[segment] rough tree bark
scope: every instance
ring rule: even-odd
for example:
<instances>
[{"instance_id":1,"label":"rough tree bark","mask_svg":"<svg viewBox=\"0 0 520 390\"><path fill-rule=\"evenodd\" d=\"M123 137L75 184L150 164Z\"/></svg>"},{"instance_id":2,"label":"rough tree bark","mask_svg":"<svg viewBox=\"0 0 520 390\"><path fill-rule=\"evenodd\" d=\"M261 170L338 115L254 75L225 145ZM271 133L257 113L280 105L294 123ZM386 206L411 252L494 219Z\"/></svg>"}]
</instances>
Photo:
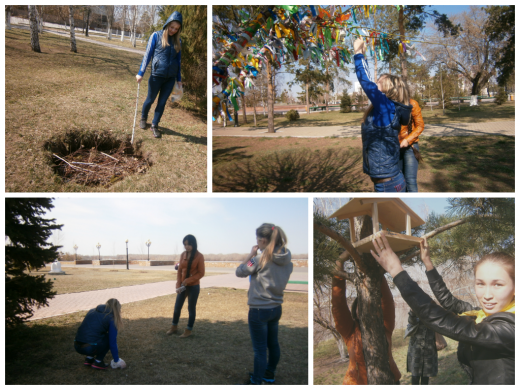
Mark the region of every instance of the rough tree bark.
<instances>
[{"instance_id":1,"label":"rough tree bark","mask_svg":"<svg viewBox=\"0 0 520 390\"><path fill-rule=\"evenodd\" d=\"M11 7L13 6L7 5L5 7L6 25L6 29L9 30L11 29Z\"/></svg>"},{"instance_id":2,"label":"rough tree bark","mask_svg":"<svg viewBox=\"0 0 520 390\"><path fill-rule=\"evenodd\" d=\"M71 5L69 5L69 16L70 22L69 20L70 26L70 51L76 53L77 53L77 49L76 45L75 34L74 15L74 7Z\"/></svg>"},{"instance_id":3,"label":"rough tree bark","mask_svg":"<svg viewBox=\"0 0 520 390\"><path fill-rule=\"evenodd\" d=\"M267 62L266 70L267 72L267 95L268 117L268 133L275 133L274 124L274 114L273 85L274 80L272 65L268 60Z\"/></svg>"},{"instance_id":4,"label":"rough tree bark","mask_svg":"<svg viewBox=\"0 0 520 390\"><path fill-rule=\"evenodd\" d=\"M31 37L31 47L33 51L37 52L41 52L40 45L39 46L38 27L38 23L36 15L36 6L34 5L30 5L28 6L29 12L30 25Z\"/></svg>"}]
</instances>

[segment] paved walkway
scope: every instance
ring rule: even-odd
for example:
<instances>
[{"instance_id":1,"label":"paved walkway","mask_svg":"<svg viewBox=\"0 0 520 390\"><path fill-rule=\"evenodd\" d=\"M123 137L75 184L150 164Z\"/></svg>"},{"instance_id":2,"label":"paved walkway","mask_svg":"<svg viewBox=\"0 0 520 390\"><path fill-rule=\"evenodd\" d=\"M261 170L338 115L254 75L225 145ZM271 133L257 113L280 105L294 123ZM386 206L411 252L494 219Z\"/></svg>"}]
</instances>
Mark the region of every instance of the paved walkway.
<instances>
[{"instance_id":1,"label":"paved walkway","mask_svg":"<svg viewBox=\"0 0 520 390\"><path fill-rule=\"evenodd\" d=\"M117 298L121 304L149 299L166 295L175 294L176 281L171 281L161 282L138 285L84 292L57 295L49 301L49 306L44 307L35 310L31 320L36 320L90 309L106 301L111 298ZM249 278L237 278L233 272L228 274L218 275L205 277L201 279L201 288L220 287L225 287L239 289L249 289ZM295 292L308 293L308 284L299 284L289 283L285 291L290 292ZM293 272L291 276L290 282L307 281L309 275L305 272ZM66 266L62 269L66 272Z\"/></svg>"},{"instance_id":2,"label":"paved walkway","mask_svg":"<svg viewBox=\"0 0 520 390\"><path fill-rule=\"evenodd\" d=\"M310 138L333 137L361 137L360 126L343 126L299 127L275 127L276 134L267 133L267 128L239 127L231 127L224 128L220 127L214 128L212 132L213 136L232 136L255 137L293 137ZM515 121L497 121L495 122L463 123L459 123L436 125L426 125L421 137L430 136L475 136L500 135L515 136Z\"/></svg>"}]
</instances>

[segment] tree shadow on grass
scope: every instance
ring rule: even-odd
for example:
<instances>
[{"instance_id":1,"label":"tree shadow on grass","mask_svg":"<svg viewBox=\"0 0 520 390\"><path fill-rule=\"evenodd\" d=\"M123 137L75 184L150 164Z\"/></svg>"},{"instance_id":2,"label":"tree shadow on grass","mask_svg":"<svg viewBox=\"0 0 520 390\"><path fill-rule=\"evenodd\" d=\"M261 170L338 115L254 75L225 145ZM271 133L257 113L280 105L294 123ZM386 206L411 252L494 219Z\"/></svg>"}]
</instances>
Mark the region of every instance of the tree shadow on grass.
<instances>
[{"instance_id":1,"label":"tree shadow on grass","mask_svg":"<svg viewBox=\"0 0 520 390\"><path fill-rule=\"evenodd\" d=\"M163 135L173 136L180 137L184 138L185 143L186 142L203 145L207 145L207 137L201 136L201 137L184 134L164 127L159 126L159 129Z\"/></svg>"},{"instance_id":2,"label":"tree shadow on grass","mask_svg":"<svg viewBox=\"0 0 520 390\"><path fill-rule=\"evenodd\" d=\"M515 137L507 136L502 136L484 137L456 137L449 139L442 137L429 137L424 148L420 149L426 161L435 171L432 182L421 184L427 191L444 192L471 192L476 191L493 192L514 191L515 185Z\"/></svg>"},{"instance_id":3,"label":"tree shadow on grass","mask_svg":"<svg viewBox=\"0 0 520 390\"><path fill-rule=\"evenodd\" d=\"M248 159L254 157L250 155L247 155L245 151L245 147L237 146L238 147L233 147L217 149L214 149L212 153L213 159L213 166L219 163L228 162L237 159ZM242 149L241 152L237 150Z\"/></svg>"},{"instance_id":4,"label":"tree shadow on grass","mask_svg":"<svg viewBox=\"0 0 520 390\"><path fill-rule=\"evenodd\" d=\"M361 155L359 151L336 149L329 149L313 152L306 149L274 152L245 161L241 161L220 166L214 166L213 181L213 191L218 192L351 192L360 191L362 182L364 178L361 172Z\"/></svg>"},{"instance_id":5,"label":"tree shadow on grass","mask_svg":"<svg viewBox=\"0 0 520 390\"><path fill-rule=\"evenodd\" d=\"M182 340L177 335L167 336L166 332L171 324L171 318L158 316L142 319L124 320L124 326L118 335L118 347L120 356L128 364L125 370L108 369L100 372L83 365L84 356L77 353L73 346L74 336L86 312L69 314L67 321L58 326L41 322L6 331L5 352L6 384L126 385L160 385L184 384L189 385L228 385L243 384L248 378L248 372L253 370L253 351L247 321L247 310L243 320L233 321L197 320L191 337ZM308 384L308 327L287 326L282 318L279 327L279 339L282 357L278 366L276 379L279 384ZM187 324L187 308L184 308L179 325L180 330ZM110 362L113 356L109 351L105 358L105 363Z\"/></svg>"}]
</instances>

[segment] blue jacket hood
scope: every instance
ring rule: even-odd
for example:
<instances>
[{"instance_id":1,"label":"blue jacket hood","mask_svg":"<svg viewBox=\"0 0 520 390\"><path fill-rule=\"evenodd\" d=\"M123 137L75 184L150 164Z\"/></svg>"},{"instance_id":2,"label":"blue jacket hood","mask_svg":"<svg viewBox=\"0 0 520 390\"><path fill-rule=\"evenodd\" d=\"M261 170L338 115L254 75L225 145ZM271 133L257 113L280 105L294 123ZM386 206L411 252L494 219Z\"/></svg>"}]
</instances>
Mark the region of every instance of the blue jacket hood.
<instances>
[{"instance_id":1,"label":"blue jacket hood","mask_svg":"<svg viewBox=\"0 0 520 390\"><path fill-rule=\"evenodd\" d=\"M180 12L176 11L175 10L167 20L163 27L163 31L171 21L176 21L182 25L182 15Z\"/></svg>"}]
</instances>

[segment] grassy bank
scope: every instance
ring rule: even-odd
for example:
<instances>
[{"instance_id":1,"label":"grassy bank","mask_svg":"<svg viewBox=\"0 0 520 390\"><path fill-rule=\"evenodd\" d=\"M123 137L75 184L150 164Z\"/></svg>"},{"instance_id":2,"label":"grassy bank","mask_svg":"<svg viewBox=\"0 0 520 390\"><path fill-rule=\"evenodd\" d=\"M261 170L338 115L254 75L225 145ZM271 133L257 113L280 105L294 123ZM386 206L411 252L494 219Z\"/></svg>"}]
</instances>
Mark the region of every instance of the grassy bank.
<instances>
[{"instance_id":1,"label":"grassy bank","mask_svg":"<svg viewBox=\"0 0 520 390\"><path fill-rule=\"evenodd\" d=\"M348 360L341 360L335 341L331 339L320 344L314 347L314 385L335 385L342 384L343 379L348 367ZM442 351L438 352L438 359L439 363L438 372L438 376L430 379L430 384L435 385L463 385L468 384L468 378L458 363L456 354L458 342L445 338L449 346ZM404 329L394 331L392 338L393 349L392 351L394 359L402 375L400 382L403 385L411 385L411 374L406 372L406 361L408 346L408 339L404 340Z\"/></svg>"},{"instance_id":2,"label":"grassy bank","mask_svg":"<svg viewBox=\"0 0 520 390\"><path fill-rule=\"evenodd\" d=\"M119 353L129 366L124 370L95 371L83 365L84 357L74 351L73 342L77 330L86 312L75 313L32 322L17 329L6 331L5 384L132 385L172 385L189 384L193 385L210 384L232 385L244 383L253 367L253 352L247 322L247 292L242 290L224 289L202 289L197 306L197 317L192 337L181 339L176 336L167 336L166 332L171 324L171 317L175 301L175 295L166 296L122 305L122 313L124 325L118 336ZM277 381L281 384L306 384L308 380L308 323L308 294L286 293L279 328L279 339L282 355L277 371ZM179 325L182 329L187 323L187 308L185 304ZM104 361L109 362L112 358L110 351Z\"/></svg>"},{"instance_id":3,"label":"grassy bank","mask_svg":"<svg viewBox=\"0 0 520 390\"><path fill-rule=\"evenodd\" d=\"M6 192L79 192L83 191L102 192L181 192L206 191L206 145L207 139L206 118L174 107L168 102L159 126L163 133L162 139L155 139L149 130L135 129L135 145L142 157L151 163L147 170L121 178L115 176L108 186L87 186L69 181L55 173L52 152L44 147L52 138L54 145L68 147L70 138L78 139L88 134L100 134L114 141L121 142L131 137L135 111L137 87L135 76L142 59L141 55L102 46L93 43L77 41L78 53L70 53L70 43L67 37L44 33L39 40L42 53L31 52L29 31L14 29L5 32L5 186ZM147 93L149 69L141 85L138 109L140 111ZM155 108L153 104L149 117L150 124Z\"/></svg>"},{"instance_id":4,"label":"grassy bank","mask_svg":"<svg viewBox=\"0 0 520 390\"><path fill-rule=\"evenodd\" d=\"M373 191L373 186L368 176L362 173L361 158L361 138L276 138L214 137L213 142L213 191L222 192L232 191L239 192L281 192L285 191L304 192L344 192ZM504 136L481 136L477 137L421 137L420 148L424 162L419 164L418 185L420 192L514 192L515 176L515 138Z\"/></svg>"},{"instance_id":5,"label":"grassy bank","mask_svg":"<svg viewBox=\"0 0 520 390\"><path fill-rule=\"evenodd\" d=\"M33 275L45 275L46 279L53 281L53 290L58 294L63 294L97 290L159 282L176 280L177 276L177 271L143 270L128 270L90 268L80 268L64 267L61 269L67 273L64 275L49 275L50 267L47 267L30 273ZM210 276L217 275L216 273L206 273L205 276Z\"/></svg>"},{"instance_id":6,"label":"grassy bank","mask_svg":"<svg viewBox=\"0 0 520 390\"><path fill-rule=\"evenodd\" d=\"M493 103L486 103L476 106L462 105L459 112L458 105L446 110L444 115L441 108L435 108L431 111L429 107L422 108L422 114L426 124L470 123L487 122L511 120L515 120L515 101L499 106ZM359 126L363 115L361 112L341 113L338 111L331 111L329 112L323 112L307 114L301 114L299 120L291 122L281 115L275 117L275 127L281 126L286 127L303 127L326 126ZM239 115L239 123L241 127L254 127L253 115L247 114L248 123L244 123L241 115ZM257 127L267 127L267 118L262 114L257 116ZM219 125L214 123L214 127Z\"/></svg>"}]
</instances>

